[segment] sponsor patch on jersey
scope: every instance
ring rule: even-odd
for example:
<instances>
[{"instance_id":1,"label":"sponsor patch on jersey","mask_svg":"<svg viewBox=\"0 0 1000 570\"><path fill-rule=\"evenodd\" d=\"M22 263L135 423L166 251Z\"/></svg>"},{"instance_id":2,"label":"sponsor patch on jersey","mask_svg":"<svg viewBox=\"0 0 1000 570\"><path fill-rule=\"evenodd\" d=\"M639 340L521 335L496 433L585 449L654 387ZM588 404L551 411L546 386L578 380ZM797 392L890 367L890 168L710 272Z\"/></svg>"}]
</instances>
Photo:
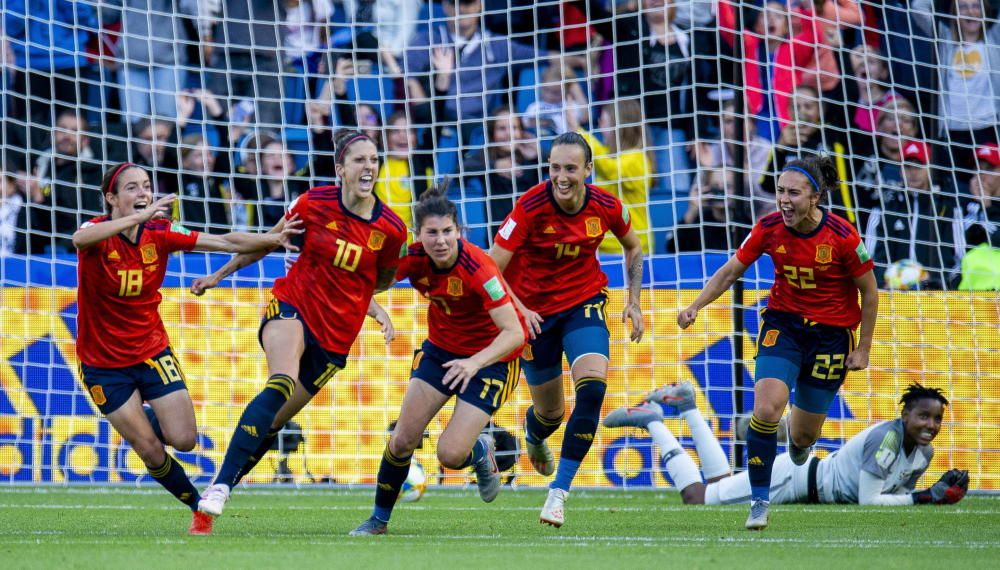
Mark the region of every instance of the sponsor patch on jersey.
<instances>
[{"instance_id":1,"label":"sponsor patch on jersey","mask_svg":"<svg viewBox=\"0 0 1000 570\"><path fill-rule=\"evenodd\" d=\"M143 264L150 264L154 263L158 260L158 256L155 244L146 244L140 247L140 251Z\"/></svg>"},{"instance_id":2,"label":"sponsor patch on jersey","mask_svg":"<svg viewBox=\"0 0 1000 570\"><path fill-rule=\"evenodd\" d=\"M827 264L832 262L832 246L825 244L821 244L816 246L816 251L815 262L823 264Z\"/></svg>"},{"instance_id":3,"label":"sponsor patch on jersey","mask_svg":"<svg viewBox=\"0 0 1000 570\"><path fill-rule=\"evenodd\" d=\"M178 233L184 235L191 235L191 230L188 229L177 223L172 223L170 227L170 232Z\"/></svg>"},{"instance_id":4,"label":"sponsor patch on jersey","mask_svg":"<svg viewBox=\"0 0 1000 570\"><path fill-rule=\"evenodd\" d=\"M386 237L386 234L376 230L372 230L370 234L368 240L368 248L373 251L380 251L384 245Z\"/></svg>"},{"instance_id":5,"label":"sponsor patch on jersey","mask_svg":"<svg viewBox=\"0 0 1000 570\"><path fill-rule=\"evenodd\" d=\"M860 242L856 249L856 253L858 258L861 263L864 263L870 260L871 258L863 242Z\"/></svg>"},{"instance_id":6,"label":"sponsor patch on jersey","mask_svg":"<svg viewBox=\"0 0 1000 570\"><path fill-rule=\"evenodd\" d=\"M449 277L447 283L447 293L452 296L458 297L463 295L463 288L462 279L455 277Z\"/></svg>"},{"instance_id":7,"label":"sponsor patch on jersey","mask_svg":"<svg viewBox=\"0 0 1000 570\"><path fill-rule=\"evenodd\" d=\"M495 276L483 284L485 290L493 301L497 301L503 298L506 294L503 287L498 278Z\"/></svg>"},{"instance_id":8,"label":"sponsor patch on jersey","mask_svg":"<svg viewBox=\"0 0 1000 570\"><path fill-rule=\"evenodd\" d=\"M885 435L875 456L876 464L884 470L888 470L894 462L898 454L900 444L899 437L896 431L889 431Z\"/></svg>"},{"instance_id":9,"label":"sponsor patch on jersey","mask_svg":"<svg viewBox=\"0 0 1000 570\"><path fill-rule=\"evenodd\" d=\"M585 220L586 230L587 237L598 237L603 235L604 231L599 217L590 217Z\"/></svg>"},{"instance_id":10,"label":"sponsor patch on jersey","mask_svg":"<svg viewBox=\"0 0 1000 570\"><path fill-rule=\"evenodd\" d=\"M513 218L509 218L503 225L500 229L498 233L505 239L510 239L512 233L516 227L517 224Z\"/></svg>"}]
</instances>

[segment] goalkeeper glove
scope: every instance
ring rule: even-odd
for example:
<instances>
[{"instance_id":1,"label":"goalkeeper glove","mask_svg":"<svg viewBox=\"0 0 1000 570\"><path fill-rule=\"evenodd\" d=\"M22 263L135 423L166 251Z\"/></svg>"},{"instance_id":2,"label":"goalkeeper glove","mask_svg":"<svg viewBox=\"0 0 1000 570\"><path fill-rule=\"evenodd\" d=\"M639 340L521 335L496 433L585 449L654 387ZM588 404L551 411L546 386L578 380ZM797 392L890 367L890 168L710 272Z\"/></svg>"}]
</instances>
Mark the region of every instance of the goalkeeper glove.
<instances>
[{"instance_id":1,"label":"goalkeeper glove","mask_svg":"<svg viewBox=\"0 0 1000 570\"><path fill-rule=\"evenodd\" d=\"M968 471L953 469L944 474L937 482L928 489L912 493L914 504L954 504L960 501L965 495L968 489L969 480Z\"/></svg>"}]
</instances>

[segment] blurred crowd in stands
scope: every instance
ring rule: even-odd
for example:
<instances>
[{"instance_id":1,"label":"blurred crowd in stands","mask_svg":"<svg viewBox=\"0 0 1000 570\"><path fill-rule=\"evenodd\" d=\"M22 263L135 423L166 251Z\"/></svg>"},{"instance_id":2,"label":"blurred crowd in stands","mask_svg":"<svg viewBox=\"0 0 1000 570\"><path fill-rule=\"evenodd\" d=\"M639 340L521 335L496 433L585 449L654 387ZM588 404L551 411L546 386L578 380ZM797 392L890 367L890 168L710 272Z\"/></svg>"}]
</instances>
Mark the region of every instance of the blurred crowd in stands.
<instances>
[{"instance_id":1,"label":"blurred crowd in stands","mask_svg":"<svg viewBox=\"0 0 1000 570\"><path fill-rule=\"evenodd\" d=\"M150 167L157 192L179 194L173 217L191 229L214 232L272 226L296 196L312 186L334 184L332 133L341 126L361 129L378 141L384 154L377 193L407 221L418 194L446 174L456 177L450 196L460 204L469 239L485 247L519 195L547 178L546 159L553 137L570 129L582 132L595 150L593 181L623 199L649 254L733 250L754 221L774 210L775 175L793 158L822 152L836 157L842 183L826 204L857 227L882 273L891 263L915 259L928 270L923 288L996 289L1000 280L1000 232L1000 27L991 0L756 0L442 0L6 0L0 37L0 144L0 255L72 253L70 237L82 221L101 213L100 178L106 165L123 159Z\"/></svg>"}]
</instances>

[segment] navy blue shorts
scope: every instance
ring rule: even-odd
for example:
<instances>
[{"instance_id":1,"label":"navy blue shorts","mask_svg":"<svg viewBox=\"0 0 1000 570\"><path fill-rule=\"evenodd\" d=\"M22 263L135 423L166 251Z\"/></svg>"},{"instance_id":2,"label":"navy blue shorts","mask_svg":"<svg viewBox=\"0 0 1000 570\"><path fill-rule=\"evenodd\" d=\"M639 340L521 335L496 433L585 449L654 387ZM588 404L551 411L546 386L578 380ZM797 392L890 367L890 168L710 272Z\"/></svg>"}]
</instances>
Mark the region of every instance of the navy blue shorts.
<instances>
[{"instance_id":1,"label":"navy blue shorts","mask_svg":"<svg viewBox=\"0 0 1000 570\"><path fill-rule=\"evenodd\" d=\"M450 388L443 385L442 380L447 371L443 366L446 362L467 358L445 350L425 339L421 348L414 353L411 376L424 381L443 394L450 396L454 395L458 398L482 410L491 416L507 401L516 388L520 373L520 366L517 359L507 362L498 362L483 368L470 380L464 392L459 393L457 388Z\"/></svg>"},{"instance_id":2,"label":"navy blue shorts","mask_svg":"<svg viewBox=\"0 0 1000 570\"><path fill-rule=\"evenodd\" d=\"M564 351L570 366L581 356L588 354L599 354L608 359L610 352L610 334L608 330L606 309L607 293L603 291L579 305L543 318L540 334L526 346L521 359L527 381L530 386L538 386L562 375L562 360Z\"/></svg>"},{"instance_id":3,"label":"navy blue shorts","mask_svg":"<svg viewBox=\"0 0 1000 570\"><path fill-rule=\"evenodd\" d=\"M847 356L856 347L853 329L820 324L790 313L768 309L762 312L762 322L757 342L755 381L765 378L776 378L786 383L793 394L792 401L796 407L811 413L826 414L847 373L845 364Z\"/></svg>"},{"instance_id":4,"label":"navy blue shorts","mask_svg":"<svg viewBox=\"0 0 1000 570\"><path fill-rule=\"evenodd\" d=\"M308 392L314 396L341 370L346 366L347 355L325 350L318 342L309 329L297 308L273 297L268 306L258 331L258 339L263 349L262 337L264 326L271 320L298 320L303 327L304 341L305 348L299 362L299 381Z\"/></svg>"},{"instance_id":5,"label":"navy blue shorts","mask_svg":"<svg viewBox=\"0 0 1000 570\"><path fill-rule=\"evenodd\" d=\"M186 380L169 346L163 351L141 363L123 368L106 368L90 366L81 363L79 368L81 379L93 401L105 416L120 408L138 389L141 399L148 401L157 399L179 390L186 390Z\"/></svg>"}]
</instances>

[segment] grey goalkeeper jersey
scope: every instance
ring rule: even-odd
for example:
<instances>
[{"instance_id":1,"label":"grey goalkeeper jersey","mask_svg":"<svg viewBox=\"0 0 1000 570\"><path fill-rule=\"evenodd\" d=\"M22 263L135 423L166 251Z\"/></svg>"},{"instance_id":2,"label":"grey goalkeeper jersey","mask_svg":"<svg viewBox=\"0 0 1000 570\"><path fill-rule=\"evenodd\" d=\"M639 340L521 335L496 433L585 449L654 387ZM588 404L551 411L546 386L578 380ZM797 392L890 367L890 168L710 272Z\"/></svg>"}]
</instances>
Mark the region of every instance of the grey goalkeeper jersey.
<instances>
[{"instance_id":1,"label":"grey goalkeeper jersey","mask_svg":"<svg viewBox=\"0 0 1000 570\"><path fill-rule=\"evenodd\" d=\"M901 494L913 492L917 482L926 470L933 455L933 449L930 445L916 447L908 456L903 449L903 426L901 418L876 424L864 430L852 438L841 448L819 462L817 476L820 498L822 502L855 504L859 503L859 483L861 471L865 471L883 480L882 494Z\"/></svg>"}]
</instances>

